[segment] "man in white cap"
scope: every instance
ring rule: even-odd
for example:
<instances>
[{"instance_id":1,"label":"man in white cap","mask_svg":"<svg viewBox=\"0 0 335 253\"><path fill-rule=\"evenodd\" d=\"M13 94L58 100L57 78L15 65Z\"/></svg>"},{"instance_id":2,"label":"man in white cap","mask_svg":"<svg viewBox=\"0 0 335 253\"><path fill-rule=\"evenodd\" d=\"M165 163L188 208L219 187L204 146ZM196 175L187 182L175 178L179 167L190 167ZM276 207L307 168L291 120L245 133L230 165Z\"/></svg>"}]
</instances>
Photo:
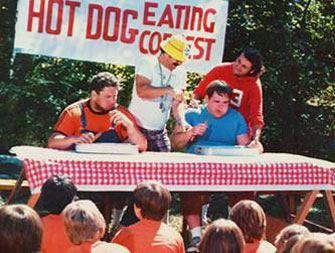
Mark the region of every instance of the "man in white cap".
<instances>
[{"instance_id":1,"label":"man in white cap","mask_svg":"<svg viewBox=\"0 0 335 253\"><path fill-rule=\"evenodd\" d=\"M131 102L129 108L131 112L136 118L140 127L141 132L145 135L148 141L148 151L168 152L172 149L166 130L166 123L169 118L172 107L172 114L180 125L181 121L178 112L178 107L183 101L183 92L186 82L186 71L181 65L187 60L189 52L189 45L183 36L175 35L160 43L161 52L158 57L151 56L151 57L146 56L140 60L136 67L135 74L135 79Z\"/></svg>"}]
</instances>

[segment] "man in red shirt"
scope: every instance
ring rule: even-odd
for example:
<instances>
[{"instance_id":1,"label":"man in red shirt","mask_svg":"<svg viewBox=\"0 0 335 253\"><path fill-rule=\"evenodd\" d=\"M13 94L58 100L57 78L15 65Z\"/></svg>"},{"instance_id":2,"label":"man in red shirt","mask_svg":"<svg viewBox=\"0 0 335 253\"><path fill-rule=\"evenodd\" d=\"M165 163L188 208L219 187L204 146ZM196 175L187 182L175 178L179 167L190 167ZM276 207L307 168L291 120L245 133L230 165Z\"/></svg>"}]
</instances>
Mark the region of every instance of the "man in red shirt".
<instances>
[{"instance_id":1,"label":"man in red shirt","mask_svg":"<svg viewBox=\"0 0 335 253\"><path fill-rule=\"evenodd\" d=\"M258 51L247 47L237 58L234 62L221 64L215 67L207 73L201 82L193 92L194 98L202 100L206 94L206 88L213 80L221 80L226 82L234 92L230 101L231 106L240 112L247 122L249 129L249 133L253 140L250 144L251 147L256 147L262 150L262 145L260 142L261 131L264 124L263 110L262 105L263 103L261 82L259 78L264 69L262 57Z\"/></svg>"}]
</instances>

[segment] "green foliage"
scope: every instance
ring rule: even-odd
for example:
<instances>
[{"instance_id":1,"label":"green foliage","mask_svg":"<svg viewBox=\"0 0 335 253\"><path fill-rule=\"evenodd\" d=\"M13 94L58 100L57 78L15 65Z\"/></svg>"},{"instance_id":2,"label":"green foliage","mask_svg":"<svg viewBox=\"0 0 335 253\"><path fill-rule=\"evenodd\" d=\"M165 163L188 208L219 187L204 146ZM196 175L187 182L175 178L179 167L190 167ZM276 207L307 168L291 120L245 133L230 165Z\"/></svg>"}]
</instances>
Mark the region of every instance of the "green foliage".
<instances>
[{"instance_id":1,"label":"green foliage","mask_svg":"<svg viewBox=\"0 0 335 253\"><path fill-rule=\"evenodd\" d=\"M334 160L335 154L334 94L335 84L335 2L328 0L263 1L259 0L248 1L232 0L229 3L229 12L223 61L232 61L243 48L248 45L259 48L264 57L266 71L262 78L264 97L264 111L266 123L262 138L266 151L291 152ZM2 123L0 130L0 146L8 147L19 144L44 145L60 112L70 103L88 96L86 83L89 78L100 71L110 71L122 80L122 88L119 99L121 104L128 105L131 96L134 74L134 67L25 55L17 55L14 62L11 59L14 36L16 1L6 0L0 3L1 28L0 33L0 115ZM203 77L196 73L188 73L187 101L191 98L192 90ZM173 128L173 122L169 122L169 128Z\"/></svg>"}]
</instances>

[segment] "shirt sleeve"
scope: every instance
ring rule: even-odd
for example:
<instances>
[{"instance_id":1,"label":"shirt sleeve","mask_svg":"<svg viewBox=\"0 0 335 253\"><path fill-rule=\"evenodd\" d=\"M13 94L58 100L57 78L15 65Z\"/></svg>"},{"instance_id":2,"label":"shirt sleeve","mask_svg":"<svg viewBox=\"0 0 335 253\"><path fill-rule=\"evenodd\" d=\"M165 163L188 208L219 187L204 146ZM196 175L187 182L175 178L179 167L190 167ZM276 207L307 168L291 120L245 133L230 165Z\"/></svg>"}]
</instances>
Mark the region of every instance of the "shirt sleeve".
<instances>
[{"instance_id":1,"label":"shirt sleeve","mask_svg":"<svg viewBox=\"0 0 335 253\"><path fill-rule=\"evenodd\" d=\"M61 114L55 126L53 131L55 132L59 132L67 136L75 134L75 127L76 123L73 117L69 112L68 110L64 110Z\"/></svg>"},{"instance_id":2,"label":"shirt sleeve","mask_svg":"<svg viewBox=\"0 0 335 253\"><path fill-rule=\"evenodd\" d=\"M127 128L123 125L120 124L115 127L118 135L122 142L128 139L128 133ZM119 105L117 109L119 111L124 114L127 118L131 120L136 127L138 127L137 124L135 117L124 107Z\"/></svg>"},{"instance_id":3,"label":"shirt sleeve","mask_svg":"<svg viewBox=\"0 0 335 253\"><path fill-rule=\"evenodd\" d=\"M240 135L248 133L248 128L245 120L243 116L241 115L243 114L238 113L237 116L238 120L238 124L237 131L236 135Z\"/></svg>"},{"instance_id":4,"label":"shirt sleeve","mask_svg":"<svg viewBox=\"0 0 335 253\"><path fill-rule=\"evenodd\" d=\"M136 70L136 75L140 75L145 77L152 81L153 77L153 64L152 60L148 57L142 57L139 61L137 65L136 64L135 72Z\"/></svg>"},{"instance_id":5,"label":"shirt sleeve","mask_svg":"<svg viewBox=\"0 0 335 253\"><path fill-rule=\"evenodd\" d=\"M256 125L262 127L263 127L264 123L263 108L263 99L261 81L258 79L251 93L251 94L248 105L250 109L250 115L251 113L250 120L251 126L255 126Z\"/></svg>"}]
</instances>

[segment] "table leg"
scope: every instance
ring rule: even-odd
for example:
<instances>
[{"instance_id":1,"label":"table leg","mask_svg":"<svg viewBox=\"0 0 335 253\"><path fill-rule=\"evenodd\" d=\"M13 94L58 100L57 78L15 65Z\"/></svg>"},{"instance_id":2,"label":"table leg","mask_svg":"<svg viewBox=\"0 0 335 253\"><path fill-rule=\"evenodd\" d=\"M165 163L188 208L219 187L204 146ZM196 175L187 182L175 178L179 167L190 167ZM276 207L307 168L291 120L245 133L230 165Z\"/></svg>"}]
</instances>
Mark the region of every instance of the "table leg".
<instances>
[{"instance_id":1,"label":"table leg","mask_svg":"<svg viewBox=\"0 0 335 253\"><path fill-rule=\"evenodd\" d=\"M329 216L330 214L331 223L331 227L335 232L335 207L334 198L331 191L329 190L325 190L324 193L324 198L326 205Z\"/></svg>"},{"instance_id":2,"label":"table leg","mask_svg":"<svg viewBox=\"0 0 335 253\"><path fill-rule=\"evenodd\" d=\"M303 224L304 221L308 214L316 199L317 195L320 191L318 190L314 191L312 191L307 193L303 202L299 210L298 211L297 215L293 222L299 224Z\"/></svg>"},{"instance_id":3,"label":"table leg","mask_svg":"<svg viewBox=\"0 0 335 253\"><path fill-rule=\"evenodd\" d=\"M29 199L27 205L32 208L34 208L36 204L39 199L40 195L40 193L35 193L37 194L32 194Z\"/></svg>"}]
</instances>

